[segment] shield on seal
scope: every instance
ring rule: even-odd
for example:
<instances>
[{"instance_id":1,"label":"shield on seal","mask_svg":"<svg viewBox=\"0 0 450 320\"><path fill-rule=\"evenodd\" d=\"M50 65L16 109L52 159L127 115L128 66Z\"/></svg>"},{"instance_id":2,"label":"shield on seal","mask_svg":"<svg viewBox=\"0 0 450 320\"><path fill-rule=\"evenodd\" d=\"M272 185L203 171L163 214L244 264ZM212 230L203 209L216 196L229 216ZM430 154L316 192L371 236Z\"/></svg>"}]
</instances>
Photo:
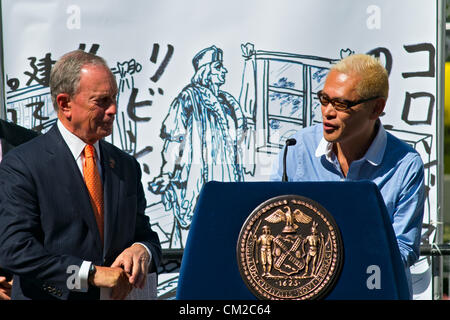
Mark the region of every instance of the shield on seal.
<instances>
[{"instance_id":1,"label":"shield on seal","mask_svg":"<svg viewBox=\"0 0 450 320\"><path fill-rule=\"evenodd\" d=\"M278 235L274 240L274 256L276 257L274 260L274 268L284 274L289 275L297 273L304 268L305 264L304 255L305 257L302 247L303 238L301 236L285 235Z\"/></svg>"}]
</instances>

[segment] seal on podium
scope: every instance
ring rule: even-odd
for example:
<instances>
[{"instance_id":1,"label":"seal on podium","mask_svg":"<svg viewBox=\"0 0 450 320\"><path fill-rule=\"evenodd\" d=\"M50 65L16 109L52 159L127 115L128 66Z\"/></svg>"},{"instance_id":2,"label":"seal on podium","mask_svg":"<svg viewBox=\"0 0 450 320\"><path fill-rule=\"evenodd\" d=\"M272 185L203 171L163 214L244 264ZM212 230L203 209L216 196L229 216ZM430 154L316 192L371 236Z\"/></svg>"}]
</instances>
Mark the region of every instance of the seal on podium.
<instances>
[{"instance_id":1,"label":"seal on podium","mask_svg":"<svg viewBox=\"0 0 450 320\"><path fill-rule=\"evenodd\" d=\"M332 215L318 203L308 198L296 195L283 195L268 200L258 206L248 217L242 227L237 244L237 257L240 274L246 285L255 296L260 299L302 300L323 298L332 288L338 279L344 256L343 244L339 229Z\"/></svg>"}]
</instances>

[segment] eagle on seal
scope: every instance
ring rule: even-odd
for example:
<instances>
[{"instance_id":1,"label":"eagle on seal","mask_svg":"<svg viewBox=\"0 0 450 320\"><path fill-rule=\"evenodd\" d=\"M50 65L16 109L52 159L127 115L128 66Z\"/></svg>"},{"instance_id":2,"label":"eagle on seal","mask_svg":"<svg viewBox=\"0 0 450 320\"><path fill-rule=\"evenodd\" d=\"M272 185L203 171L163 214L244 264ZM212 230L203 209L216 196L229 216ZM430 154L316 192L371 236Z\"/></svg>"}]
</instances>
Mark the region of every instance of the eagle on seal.
<instances>
[{"instance_id":1,"label":"eagle on seal","mask_svg":"<svg viewBox=\"0 0 450 320\"><path fill-rule=\"evenodd\" d=\"M279 209L275 210L272 214L265 218L265 220L271 223L278 223L283 221L287 223L286 224L284 231L290 232L295 231L298 227L293 220L300 223L307 224L311 222L312 218L304 213L300 209L295 209L293 213L288 205L283 207L286 211Z\"/></svg>"}]
</instances>

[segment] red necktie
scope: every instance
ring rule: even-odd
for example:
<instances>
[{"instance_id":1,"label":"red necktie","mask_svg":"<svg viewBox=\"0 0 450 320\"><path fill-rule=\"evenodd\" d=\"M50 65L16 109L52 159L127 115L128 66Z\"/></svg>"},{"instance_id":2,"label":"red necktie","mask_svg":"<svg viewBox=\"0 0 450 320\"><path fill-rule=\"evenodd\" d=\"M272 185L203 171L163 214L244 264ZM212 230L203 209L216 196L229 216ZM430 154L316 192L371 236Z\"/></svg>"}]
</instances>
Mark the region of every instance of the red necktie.
<instances>
[{"instance_id":1,"label":"red necktie","mask_svg":"<svg viewBox=\"0 0 450 320\"><path fill-rule=\"evenodd\" d=\"M99 228L100 236L103 244L104 217L103 216L103 191L102 184L98 168L96 164L95 151L94 147L91 145L86 145L84 152L85 159L83 167L84 180L88 189L98 228Z\"/></svg>"}]
</instances>

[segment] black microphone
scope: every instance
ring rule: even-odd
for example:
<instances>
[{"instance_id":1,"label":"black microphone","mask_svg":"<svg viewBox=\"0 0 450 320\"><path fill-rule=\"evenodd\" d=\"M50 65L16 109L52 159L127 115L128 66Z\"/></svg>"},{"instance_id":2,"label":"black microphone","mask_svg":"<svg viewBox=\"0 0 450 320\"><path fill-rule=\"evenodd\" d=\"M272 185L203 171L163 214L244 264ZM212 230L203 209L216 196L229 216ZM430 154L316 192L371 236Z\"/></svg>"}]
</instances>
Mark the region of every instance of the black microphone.
<instances>
[{"instance_id":1,"label":"black microphone","mask_svg":"<svg viewBox=\"0 0 450 320\"><path fill-rule=\"evenodd\" d=\"M283 182L287 182L288 180L288 178L286 170L286 163L287 151L289 146L292 146L296 144L296 140L293 138L291 138L286 140L286 144L284 152L283 163L283 173L282 180Z\"/></svg>"}]
</instances>

